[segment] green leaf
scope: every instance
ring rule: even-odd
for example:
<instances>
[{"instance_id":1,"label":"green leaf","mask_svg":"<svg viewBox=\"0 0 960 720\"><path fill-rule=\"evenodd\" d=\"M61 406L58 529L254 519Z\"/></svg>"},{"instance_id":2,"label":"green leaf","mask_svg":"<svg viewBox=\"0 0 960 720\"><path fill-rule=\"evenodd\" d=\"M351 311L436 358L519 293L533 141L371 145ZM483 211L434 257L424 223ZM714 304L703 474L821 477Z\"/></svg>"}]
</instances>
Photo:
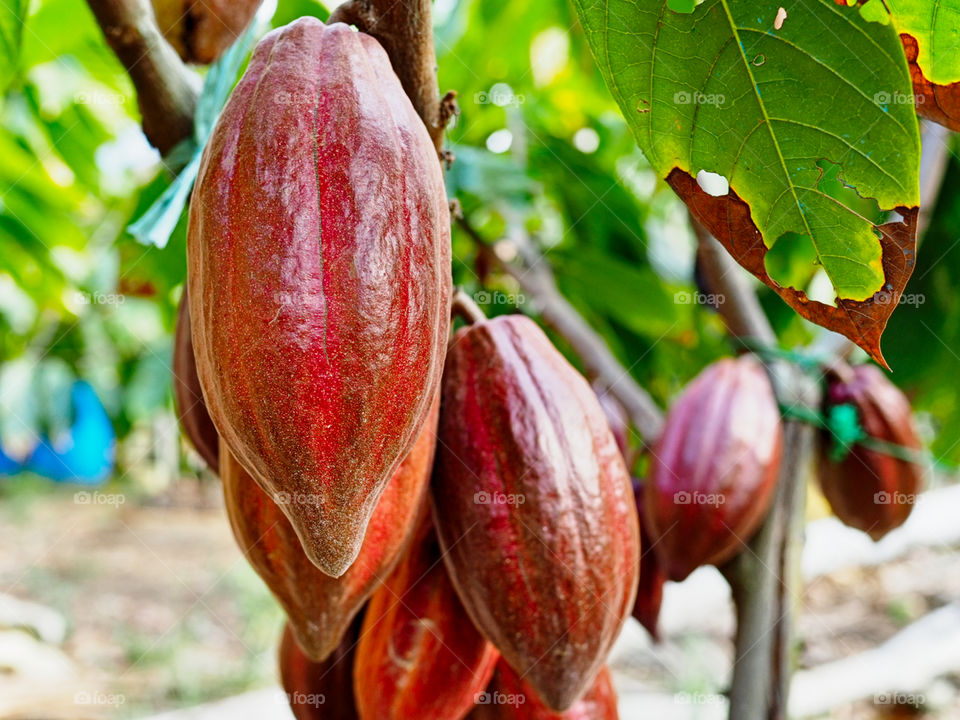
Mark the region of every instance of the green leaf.
<instances>
[{"instance_id":1,"label":"green leaf","mask_svg":"<svg viewBox=\"0 0 960 720\"><path fill-rule=\"evenodd\" d=\"M914 87L913 101L918 114L960 132L960 5L954 0L931 2L927 0L885 0L870 0L861 9L865 14L869 8L875 8L874 12L882 12L888 8L895 28L900 35L910 66Z\"/></svg>"},{"instance_id":2,"label":"green leaf","mask_svg":"<svg viewBox=\"0 0 960 720\"><path fill-rule=\"evenodd\" d=\"M919 53L916 61L926 79L935 84L946 85L960 81L960 4L947 0L884 0L898 32L912 36L919 44ZM879 4L879 0L871 0L863 9L870 5Z\"/></svg>"},{"instance_id":3,"label":"green leaf","mask_svg":"<svg viewBox=\"0 0 960 720\"><path fill-rule=\"evenodd\" d=\"M0 92L4 92L18 71L19 61L22 44L24 24L26 20L28 0L4 0L0 5Z\"/></svg>"},{"instance_id":4,"label":"green leaf","mask_svg":"<svg viewBox=\"0 0 960 720\"><path fill-rule=\"evenodd\" d=\"M677 305L674 294L667 289L650 267L634 267L596 249L583 247L571 251L554 250L548 256L556 272L558 282L567 297L578 298L632 331L649 339L656 340L679 335L689 327L689 305Z\"/></svg>"},{"instance_id":5,"label":"green leaf","mask_svg":"<svg viewBox=\"0 0 960 720\"><path fill-rule=\"evenodd\" d=\"M899 292L909 275L915 230L911 216L918 204L919 132L912 105L891 99L911 95L910 76L894 27L866 20L857 9L822 0L792 5L780 29L774 28L780 2L740 0L707 0L689 12L675 12L662 0L576 0L595 57L640 146L659 175L669 181L698 217L748 269L773 287L804 316L845 333L878 357L879 335L890 311L889 304L868 302L881 290ZM810 270L822 267L836 290L838 308L813 302L788 282L795 274L764 266L763 255L783 237L812 245ZM904 228L885 230L822 188L823 163L838 164L841 182L886 211L903 208ZM694 179L703 173L719 174L729 182L729 193L707 192ZM854 308L847 300L868 306Z\"/></svg>"}]
</instances>

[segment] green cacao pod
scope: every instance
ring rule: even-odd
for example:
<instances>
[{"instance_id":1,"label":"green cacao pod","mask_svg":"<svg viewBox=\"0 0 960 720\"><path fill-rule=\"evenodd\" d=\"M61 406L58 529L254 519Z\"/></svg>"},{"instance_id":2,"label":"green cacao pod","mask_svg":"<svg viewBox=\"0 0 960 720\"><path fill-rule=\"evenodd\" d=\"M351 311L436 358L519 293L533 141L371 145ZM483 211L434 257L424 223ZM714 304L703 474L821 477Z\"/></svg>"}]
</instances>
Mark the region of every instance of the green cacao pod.
<instances>
[{"instance_id":1,"label":"green cacao pod","mask_svg":"<svg viewBox=\"0 0 960 720\"><path fill-rule=\"evenodd\" d=\"M903 524L911 512L923 484L924 466L855 442L839 463L830 458L830 438L825 433L821 439L819 454L819 476L821 487L834 513L845 524L865 532L878 541L891 530ZM829 383L825 401L827 414L838 405L850 405L855 408L857 419L863 431L873 439L915 451L922 448L908 398L874 365L861 365L842 368L843 378L835 375Z\"/></svg>"},{"instance_id":2,"label":"green cacao pod","mask_svg":"<svg viewBox=\"0 0 960 720\"><path fill-rule=\"evenodd\" d=\"M547 705L559 711L570 706L590 687L633 604L639 561L638 525L628 473L598 401L588 384L560 354L534 322L521 316L503 316L459 330L450 348L445 375L436 467L432 484L433 515L444 556L454 586L473 621L513 667L525 677Z\"/></svg>"},{"instance_id":3,"label":"green cacao pod","mask_svg":"<svg viewBox=\"0 0 960 720\"><path fill-rule=\"evenodd\" d=\"M493 680L487 690L478 700L477 708L469 715L468 720L618 720L617 698L609 670L603 667L588 691L566 711L557 712L544 705L526 682L502 659L497 665Z\"/></svg>"},{"instance_id":4,"label":"green cacao pod","mask_svg":"<svg viewBox=\"0 0 960 720\"><path fill-rule=\"evenodd\" d=\"M680 581L700 565L721 564L734 557L763 521L773 495L782 451L782 420L773 390L762 364L749 354L736 359L723 359L707 367L685 390L671 407L661 437L653 450L650 474L644 485L645 525L661 564L670 579Z\"/></svg>"},{"instance_id":5,"label":"green cacao pod","mask_svg":"<svg viewBox=\"0 0 960 720\"><path fill-rule=\"evenodd\" d=\"M284 629L279 650L279 666L281 681L293 714L296 720L359 720L356 708L352 682L352 674L355 652L362 618L362 614L350 625L341 642L327 660L320 662L312 661L298 645L289 622Z\"/></svg>"},{"instance_id":6,"label":"green cacao pod","mask_svg":"<svg viewBox=\"0 0 960 720\"><path fill-rule=\"evenodd\" d=\"M349 623L394 566L409 543L421 518L426 514L426 497L435 446L436 414L434 410L416 445L397 471L379 501L357 560L344 575L334 578L317 569L305 555L298 537L281 510L282 505L293 502L311 504L311 497L279 493L276 502L254 482L225 446L221 444L221 473L229 518L236 539L246 557L283 606L299 644L314 661L322 661L336 647Z\"/></svg>"},{"instance_id":7,"label":"green cacao pod","mask_svg":"<svg viewBox=\"0 0 960 720\"><path fill-rule=\"evenodd\" d=\"M230 450L266 491L314 496L317 504L282 506L311 560L328 575L341 576L355 559L380 494L421 431L439 384L449 328L450 264L449 212L438 158L428 134L392 70L385 51L372 38L339 23L327 26L313 18L301 18L263 38L219 119L205 149L190 206L188 256L190 311L198 372L211 417Z\"/></svg>"},{"instance_id":8,"label":"green cacao pod","mask_svg":"<svg viewBox=\"0 0 960 720\"><path fill-rule=\"evenodd\" d=\"M369 602L354 664L354 687L361 720L404 720L421 717L437 720L463 720L491 679L499 653L474 627L456 594L442 562L432 523L425 521L417 538L384 585L376 591Z\"/></svg>"},{"instance_id":9,"label":"green cacao pod","mask_svg":"<svg viewBox=\"0 0 960 720\"><path fill-rule=\"evenodd\" d=\"M175 332L173 357L174 397L178 418L187 438L211 470L218 473L219 463L219 438L204 401L197 372L192 340L188 301L185 293L179 305Z\"/></svg>"}]
</instances>

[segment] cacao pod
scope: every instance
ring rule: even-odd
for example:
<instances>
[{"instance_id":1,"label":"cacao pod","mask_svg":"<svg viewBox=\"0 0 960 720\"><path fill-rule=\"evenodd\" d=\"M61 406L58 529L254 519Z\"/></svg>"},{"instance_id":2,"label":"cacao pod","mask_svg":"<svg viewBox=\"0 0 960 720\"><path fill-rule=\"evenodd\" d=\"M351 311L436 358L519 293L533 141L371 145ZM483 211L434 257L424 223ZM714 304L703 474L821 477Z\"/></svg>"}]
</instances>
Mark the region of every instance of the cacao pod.
<instances>
[{"instance_id":1,"label":"cacao pod","mask_svg":"<svg viewBox=\"0 0 960 720\"><path fill-rule=\"evenodd\" d=\"M384 584L375 592L369 603L357 651L354 685L360 717L364 720L404 720L421 717L437 720L461 720L470 710L491 679L499 653L474 627L456 594L441 560L432 523L425 521L417 539Z\"/></svg>"},{"instance_id":2,"label":"cacao pod","mask_svg":"<svg viewBox=\"0 0 960 720\"><path fill-rule=\"evenodd\" d=\"M589 386L530 319L520 316L503 316L459 330L451 346L445 371L437 459L431 493L435 525L452 582L474 623L554 710L568 708L590 687L634 602L639 560L638 526L628 473L597 399Z\"/></svg>"},{"instance_id":3,"label":"cacao pod","mask_svg":"<svg viewBox=\"0 0 960 720\"><path fill-rule=\"evenodd\" d=\"M188 256L190 311L199 377L213 422L238 460L270 494L281 492L314 496L315 506L283 505L310 559L327 574L341 576L358 555L368 521L386 484L419 435L440 382L449 326L450 264L449 215L440 164L428 134L392 70L385 51L372 38L339 23L327 26L313 18L302 18L267 35L256 48L248 68L222 113L205 148L190 206Z\"/></svg>"},{"instance_id":4,"label":"cacao pod","mask_svg":"<svg viewBox=\"0 0 960 720\"><path fill-rule=\"evenodd\" d=\"M822 489L834 513L844 524L865 531L875 541L905 522L922 487L924 468L918 464L860 444L854 444L844 459L836 463L829 456L830 437L825 434L821 437L819 456L819 478ZM853 368L845 368L845 380L835 376L828 384L826 410L841 404L853 405L862 430L871 438L914 450L921 450L922 444L915 425L909 401L903 393L889 381L880 369L872 365L860 365Z\"/></svg>"},{"instance_id":5,"label":"cacao pod","mask_svg":"<svg viewBox=\"0 0 960 720\"><path fill-rule=\"evenodd\" d=\"M634 618L639 621L656 642L660 639L658 623L666 575L653 548L653 542L646 530L646 522L643 507L643 488L640 483L634 482L634 494L640 525L641 553L638 590L632 613Z\"/></svg>"},{"instance_id":6,"label":"cacao pod","mask_svg":"<svg viewBox=\"0 0 960 720\"><path fill-rule=\"evenodd\" d=\"M722 563L732 558L759 527L769 508L779 468L783 442L781 417L771 384L761 363L749 354L736 359L723 359L710 365L693 380L670 409L661 437L654 448L650 472L644 486L645 525L661 565L670 579L680 581L701 565Z\"/></svg>"},{"instance_id":7,"label":"cacao pod","mask_svg":"<svg viewBox=\"0 0 960 720\"><path fill-rule=\"evenodd\" d=\"M262 0L151 0L158 26L165 39L170 43L185 62L205 64L212 63L241 35L257 11Z\"/></svg>"},{"instance_id":8,"label":"cacao pod","mask_svg":"<svg viewBox=\"0 0 960 720\"><path fill-rule=\"evenodd\" d=\"M629 420L623 406L607 390L594 386L600 405L603 410L618 447L625 459L629 458L631 454L629 444Z\"/></svg>"},{"instance_id":9,"label":"cacao pod","mask_svg":"<svg viewBox=\"0 0 960 720\"><path fill-rule=\"evenodd\" d=\"M313 662L299 646L289 623L284 628L279 651L279 666L281 681L294 716L298 720L360 720L356 709L352 679L353 665L362 616L358 616L348 629L339 645L326 661Z\"/></svg>"},{"instance_id":10,"label":"cacao pod","mask_svg":"<svg viewBox=\"0 0 960 720\"><path fill-rule=\"evenodd\" d=\"M185 291L180 302L175 332L173 357L174 397L177 414L181 425L189 441L211 470L218 473L219 463L219 439L203 398L196 367L192 341L188 302Z\"/></svg>"},{"instance_id":11,"label":"cacao pod","mask_svg":"<svg viewBox=\"0 0 960 720\"><path fill-rule=\"evenodd\" d=\"M525 681L519 677L507 663L501 660L497 665L493 680L488 689L478 700L477 708L469 716L468 720L618 720L617 697L608 668L604 666L585 695L565 711L557 712L543 705Z\"/></svg>"},{"instance_id":12,"label":"cacao pod","mask_svg":"<svg viewBox=\"0 0 960 720\"><path fill-rule=\"evenodd\" d=\"M299 502L309 504L310 498L282 494L275 503L251 478L225 446L221 445L221 471L228 514L235 537L248 560L277 598L289 617L292 629L300 645L313 660L322 661L335 648L351 620L397 562L413 535L418 522L426 513L426 497L435 444L436 405L416 445L389 483L376 508L357 560L344 575L334 578L317 569L305 555L296 534L280 508L280 503Z\"/></svg>"}]
</instances>

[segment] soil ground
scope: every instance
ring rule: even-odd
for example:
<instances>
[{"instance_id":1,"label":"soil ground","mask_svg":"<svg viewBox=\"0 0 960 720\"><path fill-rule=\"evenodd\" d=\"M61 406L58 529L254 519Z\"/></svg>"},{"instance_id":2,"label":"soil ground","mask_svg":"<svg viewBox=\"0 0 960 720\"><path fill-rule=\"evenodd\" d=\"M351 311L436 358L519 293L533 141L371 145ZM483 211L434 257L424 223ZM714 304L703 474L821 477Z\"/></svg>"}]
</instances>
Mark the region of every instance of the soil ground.
<instances>
[{"instance_id":1,"label":"soil ground","mask_svg":"<svg viewBox=\"0 0 960 720\"><path fill-rule=\"evenodd\" d=\"M234 545L216 481L191 479L180 482L159 496L148 498L118 495L109 489L94 491L17 481L0 486L0 592L54 608L67 619L68 631L60 650L71 661L77 684L49 687L50 712L39 706L25 718L61 718L138 717L232 695L242 691L275 683L275 647L282 624L281 611ZM807 589L799 625L801 665L808 667L872 648L930 610L960 598L960 554L930 548L879 568L846 571L817 580ZM835 720L920 717L953 720L960 718L960 706L948 703L935 713L926 714L868 703L836 710ZM75 703L77 686L103 701L91 704ZM960 677L947 678L943 684L955 696ZM639 674L646 682L657 669L649 667Z\"/></svg>"}]
</instances>

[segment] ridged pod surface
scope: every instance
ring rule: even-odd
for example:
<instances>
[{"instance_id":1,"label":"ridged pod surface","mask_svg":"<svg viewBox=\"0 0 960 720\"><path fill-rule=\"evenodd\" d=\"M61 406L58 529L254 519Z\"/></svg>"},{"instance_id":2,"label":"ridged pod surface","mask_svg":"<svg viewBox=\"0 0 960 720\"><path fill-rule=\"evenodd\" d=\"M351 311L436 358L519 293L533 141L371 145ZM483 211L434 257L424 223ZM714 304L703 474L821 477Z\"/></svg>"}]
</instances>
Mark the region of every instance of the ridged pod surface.
<instances>
[{"instance_id":1,"label":"ridged pod surface","mask_svg":"<svg viewBox=\"0 0 960 720\"><path fill-rule=\"evenodd\" d=\"M190 206L188 252L190 312L198 371L211 418L232 452L267 491L314 495L318 503L307 508L292 503L283 507L311 560L324 572L338 577L353 563L382 490L417 438L440 380L449 327L450 263L449 213L439 161L428 134L376 40L339 23L327 26L313 18L302 18L263 37L221 115L205 149Z\"/></svg>"},{"instance_id":2,"label":"ridged pod surface","mask_svg":"<svg viewBox=\"0 0 960 720\"><path fill-rule=\"evenodd\" d=\"M763 365L751 355L722 359L708 366L690 383L670 409L661 437L653 450L650 474L644 484L645 525L661 564L670 579L680 581L700 565L721 564L737 554L765 517L775 486L782 450L782 424L778 405Z\"/></svg>"},{"instance_id":3,"label":"ridged pod surface","mask_svg":"<svg viewBox=\"0 0 960 720\"><path fill-rule=\"evenodd\" d=\"M431 523L426 521L416 540L385 583L371 598L360 637L354 669L354 686L361 720L406 720L419 717L435 720L462 720L472 708L477 697L490 682L499 653L473 626L448 577Z\"/></svg>"},{"instance_id":4,"label":"ridged pod surface","mask_svg":"<svg viewBox=\"0 0 960 720\"><path fill-rule=\"evenodd\" d=\"M645 514L643 510L643 485L634 481L634 494L640 525L640 533L642 554L640 561L640 574L637 594L632 612L633 617L646 629L654 641L659 641L659 616L662 603L663 590L667 577L653 548L653 541L646 529Z\"/></svg>"},{"instance_id":5,"label":"ridged pod surface","mask_svg":"<svg viewBox=\"0 0 960 720\"><path fill-rule=\"evenodd\" d=\"M352 674L356 647L362 616L350 625L341 642L327 660L314 663L297 644L289 622L284 629L279 650L279 666L281 681L293 714L296 720L359 720L355 703L352 681Z\"/></svg>"},{"instance_id":6,"label":"ridged pod surface","mask_svg":"<svg viewBox=\"0 0 960 720\"><path fill-rule=\"evenodd\" d=\"M618 720L617 697L608 668L603 667L587 693L566 711L558 712L543 705L527 683L517 675L509 665L501 660L497 665L493 680L482 698L483 702L469 715L468 720Z\"/></svg>"},{"instance_id":7,"label":"ridged pod surface","mask_svg":"<svg viewBox=\"0 0 960 720\"><path fill-rule=\"evenodd\" d=\"M613 434L620 452L626 459L630 453L629 438L629 420L623 407L609 391L598 386L594 387L599 403L605 414L610 429Z\"/></svg>"},{"instance_id":8,"label":"ridged pod surface","mask_svg":"<svg viewBox=\"0 0 960 720\"><path fill-rule=\"evenodd\" d=\"M204 401L197 372L192 340L188 301L186 291L179 304L174 340L173 362L174 398L178 418L187 438L211 470L218 473L219 465L219 438Z\"/></svg>"},{"instance_id":9,"label":"ridged pod surface","mask_svg":"<svg viewBox=\"0 0 960 720\"><path fill-rule=\"evenodd\" d=\"M226 448L221 446L221 473L229 519L236 539L247 559L274 594L288 615L292 630L302 648L315 661L322 661L334 650L352 619L395 565L412 538L418 523L426 513L425 499L435 447L436 406L418 442L397 471L378 503L356 562L340 577L334 578L317 569L305 555L296 534L279 507L251 478ZM310 504L311 497L284 493L277 499L281 502Z\"/></svg>"},{"instance_id":10,"label":"ridged pod surface","mask_svg":"<svg viewBox=\"0 0 960 720\"><path fill-rule=\"evenodd\" d=\"M433 514L445 562L460 598L474 622L513 667L520 671L551 708L567 709L590 687L633 604L639 561L638 525L628 473L605 417L590 386L560 354L533 321L521 316L503 316L459 330L451 345L444 380L437 458L432 486Z\"/></svg>"},{"instance_id":11,"label":"ridged pod surface","mask_svg":"<svg viewBox=\"0 0 960 720\"><path fill-rule=\"evenodd\" d=\"M923 484L924 469L922 465L855 443L841 462L835 462L829 458L829 437L822 437L819 455L819 476L821 487L833 511L843 523L868 533L872 539L879 540L891 530L903 524L911 512ZM871 438L917 451L922 448L908 398L874 365L861 365L848 369L847 378L828 383L827 408L841 404L853 405L863 431Z\"/></svg>"}]
</instances>

